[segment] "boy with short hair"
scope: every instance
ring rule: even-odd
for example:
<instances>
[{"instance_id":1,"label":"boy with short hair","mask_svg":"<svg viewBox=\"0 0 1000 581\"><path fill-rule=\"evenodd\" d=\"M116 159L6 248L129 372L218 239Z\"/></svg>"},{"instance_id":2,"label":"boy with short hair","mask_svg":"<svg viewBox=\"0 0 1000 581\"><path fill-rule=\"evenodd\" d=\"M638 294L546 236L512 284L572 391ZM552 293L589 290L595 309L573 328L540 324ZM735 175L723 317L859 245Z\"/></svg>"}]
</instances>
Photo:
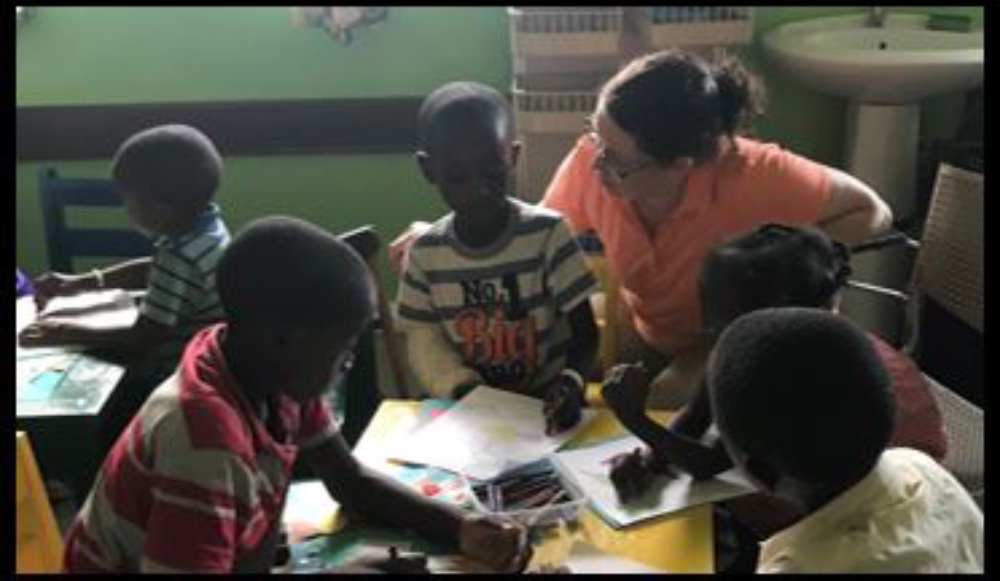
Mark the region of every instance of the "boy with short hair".
<instances>
[{"instance_id":1,"label":"boy with short hair","mask_svg":"<svg viewBox=\"0 0 1000 581\"><path fill-rule=\"evenodd\" d=\"M116 443L66 541L65 566L68 571L267 572L273 564L284 503L296 456L301 452L346 511L438 538L455 545L467 555L502 571L522 567L528 554L524 529L507 520L461 512L458 508L428 500L359 464L338 432L322 393L351 367L353 347L373 314L373 291L364 262L340 240L317 227L294 218L272 217L252 223L233 241L218 265L218 289L227 320L199 332L187 346L177 373L157 388ZM393 564L368 564L380 569Z\"/></svg>"},{"instance_id":2,"label":"boy with short hair","mask_svg":"<svg viewBox=\"0 0 1000 581\"><path fill-rule=\"evenodd\" d=\"M460 397L477 385L487 385L544 399L549 433L569 428L579 421L586 378L594 362L597 344L596 328L588 297L597 285L574 238L559 213L520 202L508 196L508 186L519 151L509 104L496 90L477 83L456 81L438 88L425 99L418 117L420 148L416 157L425 179L436 187L453 212L437 221L413 242L400 282L399 315L408 336L408 351L417 376L434 396Z\"/></svg>"},{"instance_id":3,"label":"boy with short hair","mask_svg":"<svg viewBox=\"0 0 1000 581\"><path fill-rule=\"evenodd\" d=\"M764 489L797 506L805 515L800 521L764 541L757 570L761 573L982 573L984 555L983 514L959 482L927 454L908 448L887 448L893 429L894 397L889 378L868 336L847 320L820 309L782 308L753 311L727 326L712 351L707 368L708 394L722 441L740 469Z\"/></svg>"},{"instance_id":4,"label":"boy with short hair","mask_svg":"<svg viewBox=\"0 0 1000 581\"><path fill-rule=\"evenodd\" d=\"M146 356L147 374L160 377L173 371L185 342L197 330L222 316L214 281L215 266L230 237L217 206L212 201L220 183L223 169L222 160L209 138L193 127L173 124L154 127L135 134L120 146L112 162L112 177L121 196L132 227L149 238L156 238L156 250L152 257L131 260L86 274L73 275L46 273L35 282L36 301L40 310L53 297L106 288L145 289L147 293L140 307L140 315L133 326L119 328L93 328L78 324L43 319L26 328L20 336L21 344L27 346L66 344L125 349Z\"/></svg>"}]
</instances>

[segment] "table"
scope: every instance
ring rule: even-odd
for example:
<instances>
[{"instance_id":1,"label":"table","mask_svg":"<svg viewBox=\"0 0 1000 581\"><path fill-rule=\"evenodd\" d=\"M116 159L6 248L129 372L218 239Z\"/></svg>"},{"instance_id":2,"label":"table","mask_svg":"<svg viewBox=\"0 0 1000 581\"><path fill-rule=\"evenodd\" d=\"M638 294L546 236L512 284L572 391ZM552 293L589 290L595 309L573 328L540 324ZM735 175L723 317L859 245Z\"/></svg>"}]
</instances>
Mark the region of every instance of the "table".
<instances>
[{"instance_id":1,"label":"table","mask_svg":"<svg viewBox=\"0 0 1000 581\"><path fill-rule=\"evenodd\" d=\"M579 538L603 550L665 571L681 573L712 573L714 566L712 515L710 504L694 507L621 530L613 529L588 507L581 513ZM386 471L388 452L384 445L394 434L411 429L418 424L417 414L420 401L385 400L359 441L354 451L359 460L375 470ZM623 433L623 429L610 411L604 408L597 408L597 416L567 447L573 447L590 444ZM546 538L536 549L537 558L549 563L566 549L557 538ZM670 412L654 412L654 417L664 421ZM303 507L286 507L286 509L301 510Z\"/></svg>"},{"instance_id":2,"label":"table","mask_svg":"<svg viewBox=\"0 0 1000 581\"><path fill-rule=\"evenodd\" d=\"M41 471L46 478L67 478L79 496L85 494L101 460L102 451L97 447L97 432L115 392L125 373L125 365L96 352L70 348L24 348L16 346L16 427L30 434ZM36 315L33 298L29 296L16 300L16 334L33 321Z\"/></svg>"}]
</instances>

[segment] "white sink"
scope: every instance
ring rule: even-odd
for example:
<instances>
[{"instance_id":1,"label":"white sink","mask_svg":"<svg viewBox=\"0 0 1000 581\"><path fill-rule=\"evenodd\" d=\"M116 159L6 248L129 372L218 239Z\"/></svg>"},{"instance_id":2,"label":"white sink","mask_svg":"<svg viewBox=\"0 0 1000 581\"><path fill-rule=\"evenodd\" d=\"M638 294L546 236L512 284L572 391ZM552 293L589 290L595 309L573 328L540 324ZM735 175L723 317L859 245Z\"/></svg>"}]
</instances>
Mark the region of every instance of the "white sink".
<instances>
[{"instance_id":1,"label":"white sink","mask_svg":"<svg viewBox=\"0 0 1000 581\"><path fill-rule=\"evenodd\" d=\"M818 18L781 25L765 33L762 40L765 53L778 68L813 90L869 104L898 104L911 103L931 96L968 89L982 83L984 58L983 31L959 32L927 30L927 16L890 12L886 14L883 27L868 27L868 12L842 16Z\"/></svg>"}]
</instances>

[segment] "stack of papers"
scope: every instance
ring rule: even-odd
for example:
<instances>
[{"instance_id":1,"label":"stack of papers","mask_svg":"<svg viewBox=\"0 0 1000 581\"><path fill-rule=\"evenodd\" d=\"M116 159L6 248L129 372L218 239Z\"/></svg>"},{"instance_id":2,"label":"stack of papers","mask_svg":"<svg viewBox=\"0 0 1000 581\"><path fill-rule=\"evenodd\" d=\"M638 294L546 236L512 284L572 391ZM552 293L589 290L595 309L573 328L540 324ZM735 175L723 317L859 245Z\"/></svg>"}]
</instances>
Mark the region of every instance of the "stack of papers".
<instances>
[{"instance_id":1,"label":"stack of papers","mask_svg":"<svg viewBox=\"0 0 1000 581\"><path fill-rule=\"evenodd\" d=\"M710 479L695 481L689 474L679 473L675 476L666 475L655 477L644 494L623 505L619 500L609 476L611 458L619 454L627 453L646 445L634 435L581 449L562 451L555 454L556 463L564 474L574 480L588 498L591 506L611 527L620 528L652 518L702 504L720 501L754 492L755 488L735 467Z\"/></svg>"},{"instance_id":2,"label":"stack of papers","mask_svg":"<svg viewBox=\"0 0 1000 581\"><path fill-rule=\"evenodd\" d=\"M432 422L393 446L391 459L439 467L481 480L490 479L507 470L539 459L556 450L580 431L597 414L592 410L583 410L583 418L574 428L552 436L546 435L542 400L488 387L482 386L475 389Z\"/></svg>"}]
</instances>

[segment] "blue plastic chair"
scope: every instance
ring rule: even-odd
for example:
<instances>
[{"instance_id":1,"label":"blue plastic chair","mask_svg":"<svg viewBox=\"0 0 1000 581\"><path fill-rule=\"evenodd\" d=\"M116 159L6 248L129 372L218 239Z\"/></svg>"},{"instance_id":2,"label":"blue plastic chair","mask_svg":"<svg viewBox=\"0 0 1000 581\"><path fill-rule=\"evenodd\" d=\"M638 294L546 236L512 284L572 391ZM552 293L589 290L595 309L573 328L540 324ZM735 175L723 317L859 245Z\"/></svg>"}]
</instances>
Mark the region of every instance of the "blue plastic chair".
<instances>
[{"instance_id":1,"label":"blue plastic chair","mask_svg":"<svg viewBox=\"0 0 1000 581\"><path fill-rule=\"evenodd\" d=\"M73 258L78 257L120 257L125 258L149 256L154 252L152 242L136 232L128 229L102 228L72 228L67 224L65 209L72 206L122 208L122 202L111 180L86 178L61 178L53 168L42 168L39 173L44 229L50 269L59 272L73 272Z\"/></svg>"}]
</instances>

